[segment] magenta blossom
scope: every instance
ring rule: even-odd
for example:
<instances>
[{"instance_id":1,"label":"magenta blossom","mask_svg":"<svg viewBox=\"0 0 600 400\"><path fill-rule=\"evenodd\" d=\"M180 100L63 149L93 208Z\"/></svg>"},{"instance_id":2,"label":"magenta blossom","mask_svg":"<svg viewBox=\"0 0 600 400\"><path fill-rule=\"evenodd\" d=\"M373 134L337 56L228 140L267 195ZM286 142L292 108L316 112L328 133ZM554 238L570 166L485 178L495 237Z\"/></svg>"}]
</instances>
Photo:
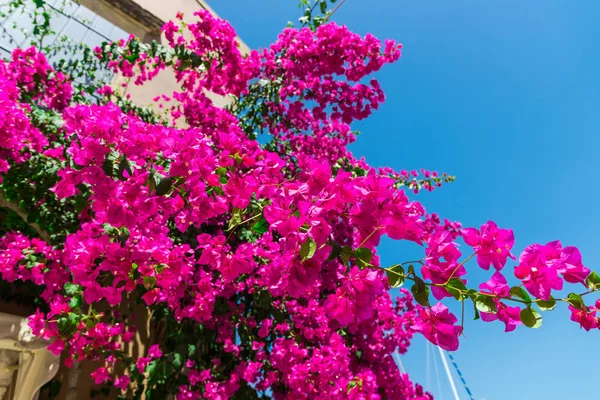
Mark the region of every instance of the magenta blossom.
<instances>
[{"instance_id":1,"label":"magenta blossom","mask_svg":"<svg viewBox=\"0 0 600 400\"><path fill-rule=\"evenodd\" d=\"M326 304L326 307L330 315L334 318L342 325L348 325L354 322L360 322L368 319L373 316L373 300L378 296L382 294L384 288L380 279L380 272L370 269L361 270L357 267L353 267L350 272L349 276L337 290L335 295L329 297Z\"/></svg>"},{"instance_id":2,"label":"magenta blossom","mask_svg":"<svg viewBox=\"0 0 600 400\"><path fill-rule=\"evenodd\" d=\"M56 355L60 355L62 351L63 351L65 347L65 343L64 341L60 339L55 339L47 348L47 349Z\"/></svg>"},{"instance_id":3,"label":"magenta blossom","mask_svg":"<svg viewBox=\"0 0 600 400\"><path fill-rule=\"evenodd\" d=\"M116 378L114 382L114 386L122 390L127 390L130 380L129 376L124 375Z\"/></svg>"},{"instance_id":4,"label":"magenta blossom","mask_svg":"<svg viewBox=\"0 0 600 400\"><path fill-rule=\"evenodd\" d=\"M451 313L446 306L441 303L438 303L430 308L421 308L418 318L413 327L414 330L424 335L426 339L446 350L451 351L458 350L459 342L458 338L462 331L462 327L454 325L459 321L456 316Z\"/></svg>"},{"instance_id":5,"label":"magenta blossom","mask_svg":"<svg viewBox=\"0 0 600 400\"><path fill-rule=\"evenodd\" d=\"M101 384L109 380L110 378L108 371L105 367L101 367L91 373L91 376L94 381L97 385Z\"/></svg>"},{"instance_id":6,"label":"magenta blossom","mask_svg":"<svg viewBox=\"0 0 600 400\"><path fill-rule=\"evenodd\" d=\"M154 358L158 358L162 357L163 354L158 345L155 344L150 347L148 353L149 357Z\"/></svg>"},{"instance_id":7,"label":"magenta blossom","mask_svg":"<svg viewBox=\"0 0 600 400\"><path fill-rule=\"evenodd\" d=\"M466 274L466 270L464 266L458 262L461 254L453 240L452 234L447 231L443 230L430 236L427 240L428 247L426 250L426 264L420 269L424 279L430 280L436 284L443 284L454 278L458 278ZM451 297L451 295L445 288L438 286L432 286L431 290L434 297L439 300L445 297Z\"/></svg>"},{"instance_id":8,"label":"magenta blossom","mask_svg":"<svg viewBox=\"0 0 600 400\"><path fill-rule=\"evenodd\" d=\"M493 265L496 270L501 270L505 265L508 257L516 259L510 252L514 244L514 235L512 229L499 229L494 221L488 221L488 223L482 225L480 230L473 228L467 228L462 230L463 238L466 244L474 248L477 255L477 261L480 267L489 270L490 265Z\"/></svg>"},{"instance_id":9,"label":"magenta blossom","mask_svg":"<svg viewBox=\"0 0 600 400\"><path fill-rule=\"evenodd\" d=\"M545 300L549 299L552 289L557 290L561 290L563 286L563 280L559 275L563 276L564 280L571 283L584 283L586 278L590 271L581 263L581 256L578 250L573 247L567 247L563 249L560 241L553 241L544 245L536 244L529 246L524 250L519 259L519 264L515 269L515 276L522 281L526 288L534 295L538 298Z\"/></svg>"},{"instance_id":10,"label":"magenta blossom","mask_svg":"<svg viewBox=\"0 0 600 400\"><path fill-rule=\"evenodd\" d=\"M520 308L507 306L498 299L494 299L497 309L497 313L491 313L481 312L481 317L483 321L489 322L499 320L505 324L505 332L513 331L521 322L520 317ZM483 283L479 286L483 294L484 293L488 293L502 297L509 297L509 293L510 289L504 276L499 272L495 272L491 279L487 282Z\"/></svg>"},{"instance_id":11,"label":"magenta blossom","mask_svg":"<svg viewBox=\"0 0 600 400\"><path fill-rule=\"evenodd\" d=\"M150 362L151 362L151 358L149 357L140 357L136 362L136 366L140 373L144 373L145 369Z\"/></svg>"},{"instance_id":12,"label":"magenta blossom","mask_svg":"<svg viewBox=\"0 0 600 400\"><path fill-rule=\"evenodd\" d=\"M591 330L592 328L596 327L597 323L596 318L596 310L594 309L591 310L584 306L582 309L577 309L571 305L568 307L571 312L571 316L570 319L575 322L579 323L581 327L587 331Z\"/></svg>"},{"instance_id":13,"label":"magenta blossom","mask_svg":"<svg viewBox=\"0 0 600 400\"><path fill-rule=\"evenodd\" d=\"M585 284L585 281L591 270L583 266L580 252L576 247L568 246L563 249L560 256L561 264L558 268L559 273L561 273L566 281L570 283L581 283Z\"/></svg>"}]
</instances>

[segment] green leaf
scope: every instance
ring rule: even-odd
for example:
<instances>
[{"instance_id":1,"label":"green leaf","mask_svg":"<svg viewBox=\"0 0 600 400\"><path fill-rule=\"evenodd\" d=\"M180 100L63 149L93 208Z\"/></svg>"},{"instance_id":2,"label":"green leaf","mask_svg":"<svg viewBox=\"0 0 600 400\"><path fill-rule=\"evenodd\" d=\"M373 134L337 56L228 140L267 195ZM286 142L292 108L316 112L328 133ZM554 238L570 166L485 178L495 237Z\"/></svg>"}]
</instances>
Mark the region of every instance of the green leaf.
<instances>
[{"instance_id":1,"label":"green leaf","mask_svg":"<svg viewBox=\"0 0 600 400\"><path fill-rule=\"evenodd\" d=\"M156 194L157 196L161 196L166 194L171 190L173 181L172 177L167 177L160 179L156 187Z\"/></svg>"},{"instance_id":2,"label":"green leaf","mask_svg":"<svg viewBox=\"0 0 600 400\"><path fill-rule=\"evenodd\" d=\"M224 167L220 167L215 170L215 173L221 177L223 177L227 175L227 173L228 169Z\"/></svg>"},{"instance_id":3,"label":"green leaf","mask_svg":"<svg viewBox=\"0 0 600 400\"><path fill-rule=\"evenodd\" d=\"M132 173L133 175L133 169L131 163L125 157L119 164L119 178L122 178L123 176L124 171L127 171L131 177Z\"/></svg>"},{"instance_id":4,"label":"green leaf","mask_svg":"<svg viewBox=\"0 0 600 400\"><path fill-rule=\"evenodd\" d=\"M69 322L67 317L62 316L57 319L57 323L59 332L61 335L65 335L69 328Z\"/></svg>"},{"instance_id":5,"label":"green leaf","mask_svg":"<svg viewBox=\"0 0 600 400\"><path fill-rule=\"evenodd\" d=\"M404 283L405 279L404 277L405 273L404 269L402 265L395 265L391 267L386 269L386 273L390 287L395 288L401 287Z\"/></svg>"},{"instance_id":6,"label":"green leaf","mask_svg":"<svg viewBox=\"0 0 600 400\"><path fill-rule=\"evenodd\" d=\"M328 258L328 260L333 260L340 256L340 255L342 251L342 247L337 243L333 241L331 241L331 247L332 249L330 254Z\"/></svg>"},{"instance_id":7,"label":"green leaf","mask_svg":"<svg viewBox=\"0 0 600 400\"><path fill-rule=\"evenodd\" d=\"M600 275L594 271L592 271L588 276L586 279L586 284L589 289L592 290L600 288Z\"/></svg>"},{"instance_id":8,"label":"green leaf","mask_svg":"<svg viewBox=\"0 0 600 400\"><path fill-rule=\"evenodd\" d=\"M411 292L415 300L419 304L423 306L429 306L429 291L430 293L429 287L427 287L422 279L418 277L415 277L415 284L411 288Z\"/></svg>"},{"instance_id":9,"label":"green leaf","mask_svg":"<svg viewBox=\"0 0 600 400\"><path fill-rule=\"evenodd\" d=\"M585 303L580 295L574 293L570 293L567 298L567 302L576 309L580 309L584 307Z\"/></svg>"},{"instance_id":10,"label":"green leaf","mask_svg":"<svg viewBox=\"0 0 600 400\"><path fill-rule=\"evenodd\" d=\"M64 284L65 293L66 295L71 297L77 295L80 291L80 287L78 284L70 283L72 282L68 282Z\"/></svg>"},{"instance_id":11,"label":"green leaf","mask_svg":"<svg viewBox=\"0 0 600 400\"><path fill-rule=\"evenodd\" d=\"M155 361L150 362L146 368L145 370L148 374L149 377L153 377L157 369L158 365L158 360L153 360Z\"/></svg>"},{"instance_id":12,"label":"green leaf","mask_svg":"<svg viewBox=\"0 0 600 400\"><path fill-rule=\"evenodd\" d=\"M347 390L347 394L349 394L352 390L354 388L357 386L357 382L355 381L350 381L348 384Z\"/></svg>"},{"instance_id":13,"label":"green leaf","mask_svg":"<svg viewBox=\"0 0 600 400\"><path fill-rule=\"evenodd\" d=\"M268 231L269 227L269 223L268 222L263 215L259 220L259 221L252 225L251 230L258 233L263 234Z\"/></svg>"},{"instance_id":14,"label":"green leaf","mask_svg":"<svg viewBox=\"0 0 600 400\"><path fill-rule=\"evenodd\" d=\"M476 299L478 295L478 294L477 290L473 289L469 289L467 292L467 295L474 303Z\"/></svg>"},{"instance_id":15,"label":"green leaf","mask_svg":"<svg viewBox=\"0 0 600 400\"><path fill-rule=\"evenodd\" d=\"M114 235L118 234L119 230L115 227L114 227L109 224L105 223L103 226L104 231L109 235Z\"/></svg>"},{"instance_id":16,"label":"green leaf","mask_svg":"<svg viewBox=\"0 0 600 400\"><path fill-rule=\"evenodd\" d=\"M242 223L244 211L242 209L238 208L234 208L231 214L231 218L229 221L228 227L228 231L232 229L238 225Z\"/></svg>"},{"instance_id":17,"label":"green leaf","mask_svg":"<svg viewBox=\"0 0 600 400\"><path fill-rule=\"evenodd\" d=\"M151 288L155 286L156 282L156 278L153 276L144 276L143 278L144 286L148 288Z\"/></svg>"},{"instance_id":18,"label":"green leaf","mask_svg":"<svg viewBox=\"0 0 600 400\"><path fill-rule=\"evenodd\" d=\"M71 298L68 304L71 309L77 308L81 306L82 304L82 300L81 296L77 296L72 298Z\"/></svg>"},{"instance_id":19,"label":"green leaf","mask_svg":"<svg viewBox=\"0 0 600 400\"><path fill-rule=\"evenodd\" d=\"M75 313L69 312L66 317L64 316L58 318L58 323L59 333L64 336L69 336L73 334L76 330L80 320L80 315Z\"/></svg>"},{"instance_id":20,"label":"green leaf","mask_svg":"<svg viewBox=\"0 0 600 400\"><path fill-rule=\"evenodd\" d=\"M355 258L357 266L361 269L367 268L369 266L373 256L373 254L371 250L366 248L358 248L354 253Z\"/></svg>"},{"instance_id":21,"label":"green leaf","mask_svg":"<svg viewBox=\"0 0 600 400\"><path fill-rule=\"evenodd\" d=\"M468 290L464 283L461 279L457 278L453 278L448 282L448 286L451 287L458 289L462 291L467 292Z\"/></svg>"},{"instance_id":22,"label":"green leaf","mask_svg":"<svg viewBox=\"0 0 600 400\"><path fill-rule=\"evenodd\" d=\"M528 293L522 288L517 286L510 288L509 294L510 294L515 297L519 298L526 302L528 305L531 304L532 300Z\"/></svg>"},{"instance_id":23,"label":"green leaf","mask_svg":"<svg viewBox=\"0 0 600 400\"><path fill-rule=\"evenodd\" d=\"M448 283L446 287L448 291L456 300L460 300L462 298L466 296L467 288L462 280L458 278L452 278Z\"/></svg>"},{"instance_id":24,"label":"green leaf","mask_svg":"<svg viewBox=\"0 0 600 400\"><path fill-rule=\"evenodd\" d=\"M148 181L149 187L151 191L155 190L160 181L163 177L159 174L153 170L152 171L149 176Z\"/></svg>"},{"instance_id":25,"label":"green leaf","mask_svg":"<svg viewBox=\"0 0 600 400\"><path fill-rule=\"evenodd\" d=\"M197 348L195 344L188 344L188 355L189 357L193 357L195 353Z\"/></svg>"},{"instance_id":26,"label":"green leaf","mask_svg":"<svg viewBox=\"0 0 600 400\"><path fill-rule=\"evenodd\" d=\"M179 353L175 353L174 356L173 363L173 367L177 370L179 370L183 365L184 361L183 356Z\"/></svg>"},{"instance_id":27,"label":"green leaf","mask_svg":"<svg viewBox=\"0 0 600 400\"><path fill-rule=\"evenodd\" d=\"M312 238L308 237L306 241L301 245L300 252L300 256L302 260L303 261L304 261L313 257L316 251L316 243Z\"/></svg>"},{"instance_id":28,"label":"green leaf","mask_svg":"<svg viewBox=\"0 0 600 400\"><path fill-rule=\"evenodd\" d=\"M129 238L131 234L128 228L126 227L122 227L119 231L119 236L118 234L117 240L120 244L124 246Z\"/></svg>"},{"instance_id":29,"label":"green leaf","mask_svg":"<svg viewBox=\"0 0 600 400\"><path fill-rule=\"evenodd\" d=\"M480 319L480 315L476 305L476 304L475 300L473 303L474 311L474 316L473 320L478 320Z\"/></svg>"},{"instance_id":30,"label":"green leaf","mask_svg":"<svg viewBox=\"0 0 600 400\"><path fill-rule=\"evenodd\" d=\"M351 256L353 255L353 251L351 247L349 246L344 246L341 251L341 252L340 256L343 262L344 266L347 266Z\"/></svg>"},{"instance_id":31,"label":"green leaf","mask_svg":"<svg viewBox=\"0 0 600 400\"><path fill-rule=\"evenodd\" d=\"M537 306L543 311L549 311L553 310L556 306L556 301L551 295L550 299L545 301L541 300L536 301Z\"/></svg>"},{"instance_id":32,"label":"green leaf","mask_svg":"<svg viewBox=\"0 0 600 400\"><path fill-rule=\"evenodd\" d=\"M479 311L489 313L495 313L497 312L497 308L494 300L492 297L484 295L480 295L476 298L475 303L476 307Z\"/></svg>"},{"instance_id":33,"label":"green leaf","mask_svg":"<svg viewBox=\"0 0 600 400\"><path fill-rule=\"evenodd\" d=\"M522 321L524 325L530 328L539 328L542 324L542 318L540 314L535 310L528 307L520 311L521 322Z\"/></svg>"},{"instance_id":34,"label":"green leaf","mask_svg":"<svg viewBox=\"0 0 600 400\"><path fill-rule=\"evenodd\" d=\"M84 318L84 323L86 327L86 328L90 329L92 328L96 325L96 321L92 318L86 318L85 320Z\"/></svg>"},{"instance_id":35,"label":"green leaf","mask_svg":"<svg viewBox=\"0 0 600 400\"><path fill-rule=\"evenodd\" d=\"M107 157L107 158L103 161L102 168L106 175L110 177L114 176L114 169L115 165L114 164L114 160L112 160Z\"/></svg>"}]
</instances>

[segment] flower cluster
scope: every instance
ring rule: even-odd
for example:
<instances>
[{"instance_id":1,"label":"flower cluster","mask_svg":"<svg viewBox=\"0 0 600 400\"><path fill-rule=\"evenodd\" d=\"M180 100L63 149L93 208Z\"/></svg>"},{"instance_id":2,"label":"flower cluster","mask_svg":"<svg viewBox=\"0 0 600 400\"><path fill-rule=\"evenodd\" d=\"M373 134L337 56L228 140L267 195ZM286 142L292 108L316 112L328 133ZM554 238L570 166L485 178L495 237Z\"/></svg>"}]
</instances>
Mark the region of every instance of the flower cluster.
<instances>
[{"instance_id":1,"label":"flower cluster","mask_svg":"<svg viewBox=\"0 0 600 400\"><path fill-rule=\"evenodd\" d=\"M47 138L36 128L31 123L26 114L31 111L31 107L20 102L20 96L43 97L51 105L56 106L69 99L64 96L65 91L63 85L58 85L55 80L47 79L49 67L44 56L37 52L33 47L25 51L18 49L14 52L13 60L10 64L0 63L0 122L0 173L7 172L10 166L10 162L20 163L26 160L32 152L41 152L43 148L49 144Z\"/></svg>"},{"instance_id":2,"label":"flower cluster","mask_svg":"<svg viewBox=\"0 0 600 400\"><path fill-rule=\"evenodd\" d=\"M311 155L316 158L333 164L343 157L353 159L345 147L356 139L350 127L350 122L368 117L386 99L376 79L370 79L368 84L360 82L384 65L399 60L401 46L390 40L386 41L384 45L371 34L363 37L350 31L347 27L331 23L320 26L314 32L309 29L285 29L272 46L261 53L261 71L258 86L276 91L276 96L265 103L268 112L263 116L263 123L274 137L280 151L293 157L297 154Z\"/></svg>"},{"instance_id":3,"label":"flower cluster","mask_svg":"<svg viewBox=\"0 0 600 400\"><path fill-rule=\"evenodd\" d=\"M363 37L350 31L347 27L332 23L321 26L314 30L286 28L270 48L243 56L235 39L235 32L227 22L216 19L205 10L193 14L199 18L198 23L177 25L173 22L167 23L163 29L170 47L157 52L133 38L95 50L115 70L127 77L135 77L134 66L140 67L134 82L140 84L154 77L169 64L175 65L176 77L183 90L172 94L177 102L170 111L175 119L185 116L187 123L193 126L207 126L207 111L213 108L208 93L241 98L232 109L247 133L268 132L272 137L270 148L275 150L287 161L295 161L297 155L309 156L332 165L342 162L364 169L371 168L363 161L355 160L346 147L357 138L349 126L353 121L367 118L386 98L378 82L371 78L368 83L361 82L384 65L400 59L401 45L389 40L383 44L370 34ZM423 187L429 190L446 179L430 178L420 184L411 182L411 189Z\"/></svg>"},{"instance_id":4,"label":"flower cluster","mask_svg":"<svg viewBox=\"0 0 600 400\"><path fill-rule=\"evenodd\" d=\"M12 61L3 68L7 68L3 74L10 74L12 79L20 89L22 93L29 101L34 100L52 109L63 110L70 102L72 95L72 85L63 72L53 70L45 56L34 47L26 49L15 49L12 54Z\"/></svg>"},{"instance_id":5,"label":"flower cluster","mask_svg":"<svg viewBox=\"0 0 600 400\"><path fill-rule=\"evenodd\" d=\"M423 208L413 206L404 195L393 188L393 180L372 174L358 179L341 172L334 177L329 166L307 158L301 161L311 167L293 180L285 179L284 163L278 155L263 150L235 126L217 135L205 136L198 127L182 130L161 126L151 126L121 112L116 106L78 106L64 110L64 135L73 139L66 152L71 156L75 167L60 170L61 179L53 190L59 198L75 197L82 186L89 196L91 218L65 240L63 260L86 304L105 302L116 307L128 293L143 290L142 300L149 306L167 306L177 321L190 319L217 330L217 339L226 354L252 354L251 363L228 378L238 380L247 375L246 367L256 369L249 381L266 390L279 383L298 393L327 393L339 397L345 395L350 381L361 379L363 359L388 359L384 364L364 370L373 381L372 391L384 390L392 399L398 391L411 390L403 382L389 353L399 348L398 339L412 334L404 313L397 312L385 289L384 271L380 269L352 267L330 254L333 242L372 252L385 228L374 234L370 232L378 225L389 226L395 237L403 238L412 227L418 231ZM246 309L240 299L258 293L273 299L273 313L259 317L254 310ZM212 382L217 394L229 397L240 388L238 383L213 381L212 375L203 385ZM68 339L69 353L77 358L90 344L75 334ZM257 333L255 341L235 343L240 330ZM187 243L177 244L172 237L198 231ZM222 298L230 311L221 316L214 307ZM371 338L349 346L345 337ZM354 237L345 235L350 225L361 232ZM323 363L334 363L337 367L324 374ZM110 350L113 342L106 342L102 348ZM78 331L87 338L88 328ZM316 346L322 353L308 351ZM284 312L288 318L275 317ZM64 298L63 307L71 300Z\"/></svg>"},{"instance_id":6,"label":"flower cluster","mask_svg":"<svg viewBox=\"0 0 600 400\"><path fill-rule=\"evenodd\" d=\"M185 117L186 127L149 123L134 111L115 104L67 104L69 97L59 72L31 66L44 57L32 50L16 52L13 62L1 65L4 83L0 89L0 106L7 109L0 150L9 153L11 162L41 162L20 156L28 152L44 154L43 160L59 178L45 196L54 199L56 216L64 209L77 210L78 225L64 225L49 243L12 232L0 239L0 272L2 280L30 282L43 288L44 305L29 320L34 334L52 340L51 351L64 354L67 365L87 359L103 363L91 376L97 384L109 383L121 392L150 390L155 394L186 399L258 398L411 399L426 400L432 397L399 372L391 354L406 351L416 331L446 350L457 350L463 327L443 303L430 303L430 293L437 300L453 297L461 302L472 301L484 321L501 320L509 332L519 324L539 326L541 318L533 306L546 310L555 306L551 291L563 289L563 282L586 285L591 293L600 287L600 277L583 266L578 249L555 242L527 247L514 271L523 286L510 287L501 272L512 257L513 232L490 222L475 230L440 218L406 195L400 186L429 189L451 179L423 170L424 183L413 183L419 174L372 168L363 160L356 160L345 147L354 140L349 123L367 117L385 98L377 82L358 83L400 56L400 46L390 40L383 44L370 35L363 38L331 22L315 29L286 29L271 48L244 56L239 52L233 28L205 12L198 12L199 22L186 25L190 39L172 22L163 28L171 47L145 46L131 38L98 51L98 56L129 77L138 74L138 84L150 79L171 60L183 89L173 97L180 102L171 113ZM134 315L121 311L137 299L152 312L156 330L146 355L134 359L125 349L137 333ZM383 236L424 246L422 259L382 268L376 249ZM573 311L573 319L587 329L599 326L595 307L586 306L580 294L571 293L566 299ZM31 117L31 107L42 103L53 108L61 117L60 129L50 132ZM466 288L467 262L474 256L482 269L497 271L479 290ZM219 109L212 103L207 92L235 96L233 108ZM31 97L26 77L35 74L48 90ZM407 280L413 281L412 290L393 300L388 290ZM251 133L266 129L274 140L262 146ZM462 239L474 252L465 259L456 241ZM19 183L24 187L37 183L34 178ZM7 178L14 171L4 167Z\"/></svg>"}]
</instances>

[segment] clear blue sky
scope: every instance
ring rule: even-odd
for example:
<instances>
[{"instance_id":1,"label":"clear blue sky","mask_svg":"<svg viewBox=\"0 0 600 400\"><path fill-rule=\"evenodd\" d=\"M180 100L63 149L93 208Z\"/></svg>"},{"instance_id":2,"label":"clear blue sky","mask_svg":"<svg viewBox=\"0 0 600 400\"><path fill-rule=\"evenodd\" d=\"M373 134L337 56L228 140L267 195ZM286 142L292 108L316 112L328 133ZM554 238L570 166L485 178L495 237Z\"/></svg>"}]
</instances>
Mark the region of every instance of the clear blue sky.
<instances>
[{"instance_id":1,"label":"clear blue sky","mask_svg":"<svg viewBox=\"0 0 600 400\"><path fill-rule=\"evenodd\" d=\"M362 133L352 151L365 156L372 165L400 168L425 168L457 174L457 181L433 193L418 196L429 210L474 227L491 219L515 230L517 256L529 243L561 239L564 244L579 246L587 266L600 271L600 211L599 162L596 156L600 142L600 1L596 0L411 0L347 0L333 18L362 34L370 32L383 39L389 37L404 44L402 60L377 74L388 100L373 117L357 125ZM515 332L505 335L502 324L467 320L467 334L455 356L477 400L599 400L600 392L594 387L599 331L587 333L568 320L568 311L564 307L544 315L543 327L536 331L521 327ZM297 0L264 0L256 3L245 0L212 0L211 6L234 26L242 38L252 49L269 45L288 20L297 20ZM437 389L435 375L427 376L425 342L419 337L403 360L414 380L426 384L438 399L451 399L450 390L443 375L441 391ZM408 260L411 249L387 241L381 250L384 263ZM470 263L471 279L487 279L488 275Z\"/></svg>"}]
</instances>

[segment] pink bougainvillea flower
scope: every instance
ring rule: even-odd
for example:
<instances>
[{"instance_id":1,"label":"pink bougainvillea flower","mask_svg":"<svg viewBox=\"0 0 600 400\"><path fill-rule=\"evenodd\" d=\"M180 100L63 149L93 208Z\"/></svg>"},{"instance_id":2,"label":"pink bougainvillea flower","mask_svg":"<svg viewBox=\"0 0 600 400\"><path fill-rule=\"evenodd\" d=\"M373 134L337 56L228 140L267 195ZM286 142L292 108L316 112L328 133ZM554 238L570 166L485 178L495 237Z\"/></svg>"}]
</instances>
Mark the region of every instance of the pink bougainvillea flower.
<instances>
[{"instance_id":1,"label":"pink bougainvillea flower","mask_svg":"<svg viewBox=\"0 0 600 400\"><path fill-rule=\"evenodd\" d=\"M154 344L156 345L153 345L149 348L148 353L149 357L154 358L159 358L163 355L158 344Z\"/></svg>"},{"instance_id":2,"label":"pink bougainvillea flower","mask_svg":"<svg viewBox=\"0 0 600 400\"><path fill-rule=\"evenodd\" d=\"M91 373L91 376L94 381L95 384L99 385L109 380L110 376L107 369L105 367L101 367Z\"/></svg>"},{"instance_id":3,"label":"pink bougainvillea flower","mask_svg":"<svg viewBox=\"0 0 600 400\"><path fill-rule=\"evenodd\" d=\"M525 286L532 294L541 299L546 300L550 297L552 289L557 290L561 290L563 286L563 279L570 283L585 283L585 279L589 274L590 270L582 265L580 251L574 247L567 247L563 249L560 241L554 241L546 244L547 245L536 244L529 246L524 250L519 259L519 264L515 269L515 276L522 281Z\"/></svg>"},{"instance_id":4,"label":"pink bougainvillea flower","mask_svg":"<svg viewBox=\"0 0 600 400\"><path fill-rule=\"evenodd\" d=\"M136 364L137 369L141 372L139 373L144 373L145 369L152 359L149 357L141 357L137 359Z\"/></svg>"},{"instance_id":5,"label":"pink bougainvillea flower","mask_svg":"<svg viewBox=\"0 0 600 400\"><path fill-rule=\"evenodd\" d=\"M451 313L446 306L441 303L438 303L430 308L420 308L419 315L413 326L414 330L422 334L431 342L446 350L451 351L457 350L459 345L458 338L462 331L460 326L455 325L458 320L456 316Z\"/></svg>"},{"instance_id":6,"label":"pink bougainvillea flower","mask_svg":"<svg viewBox=\"0 0 600 400\"><path fill-rule=\"evenodd\" d=\"M521 324L520 315L521 308L514 306L508 306L498 299L494 299L496 306L498 312L494 313L480 312L482 320L487 322L499 320L505 324L505 332L513 331L517 326ZM510 288L505 277L497 270L489 281L482 283L479 287L483 293L493 294L502 297L509 297Z\"/></svg>"},{"instance_id":7,"label":"pink bougainvillea flower","mask_svg":"<svg viewBox=\"0 0 600 400\"><path fill-rule=\"evenodd\" d=\"M466 228L462 230L462 235L464 240L467 245L473 247L477 255L477 261L480 267L489 270L491 264L497 271L501 270L505 265L508 257L516 259L510 252L514 244L514 235L512 229L499 229L494 221L489 221L485 224L483 224L479 230L472 228Z\"/></svg>"},{"instance_id":8,"label":"pink bougainvillea flower","mask_svg":"<svg viewBox=\"0 0 600 400\"><path fill-rule=\"evenodd\" d=\"M303 262L296 260L290 269L288 281L288 291L292 297L298 297L307 289L313 286L318 277L320 270L320 262L314 258Z\"/></svg>"},{"instance_id":9,"label":"pink bougainvillea flower","mask_svg":"<svg viewBox=\"0 0 600 400\"><path fill-rule=\"evenodd\" d=\"M424 279L427 279L436 284L443 284L454 278L458 278L466 274L466 270L464 266L458 262L461 254L453 240L453 235L444 229L431 235L426 239L427 245L425 263L420 269ZM445 288L438 286L432 286L431 290L434 297L439 300L445 297L451 297L451 295Z\"/></svg>"},{"instance_id":10,"label":"pink bougainvillea flower","mask_svg":"<svg viewBox=\"0 0 600 400\"><path fill-rule=\"evenodd\" d=\"M361 270L357 267L353 267L350 272L349 277L345 279L343 285L337 289L335 295L329 297L326 304L326 307L330 315L334 318L342 325L347 325L353 322L359 322L372 317L373 313L373 300L383 292L383 285L379 277L381 272L370 269Z\"/></svg>"},{"instance_id":11,"label":"pink bougainvillea flower","mask_svg":"<svg viewBox=\"0 0 600 400\"><path fill-rule=\"evenodd\" d=\"M38 308L35 313L29 317L28 325L31 329L33 334L37 336L41 336L42 331L45 325L45 320L44 322L45 315Z\"/></svg>"},{"instance_id":12,"label":"pink bougainvillea flower","mask_svg":"<svg viewBox=\"0 0 600 400\"><path fill-rule=\"evenodd\" d=\"M65 343L64 341L60 339L56 339L47 347L49 351L56 355L60 355L64 349L65 347Z\"/></svg>"},{"instance_id":13,"label":"pink bougainvillea flower","mask_svg":"<svg viewBox=\"0 0 600 400\"><path fill-rule=\"evenodd\" d=\"M124 391L127 390L130 381L130 377L125 375L121 375L123 376L116 377L114 382L114 386Z\"/></svg>"},{"instance_id":14,"label":"pink bougainvillea flower","mask_svg":"<svg viewBox=\"0 0 600 400\"><path fill-rule=\"evenodd\" d=\"M586 268L582 263L582 259L580 251L575 247L569 246L562 249L560 260L560 264L558 267L558 272L562 274L563 278L570 283L581 283L585 284L585 280L590 273L590 269Z\"/></svg>"},{"instance_id":15,"label":"pink bougainvillea flower","mask_svg":"<svg viewBox=\"0 0 600 400\"><path fill-rule=\"evenodd\" d=\"M569 310L571 311L571 315L570 319L575 322L579 323L582 328L588 331L596 327L597 323L596 316L597 310L588 310L585 306L580 309L577 309L569 304Z\"/></svg>"}]
</instances>

